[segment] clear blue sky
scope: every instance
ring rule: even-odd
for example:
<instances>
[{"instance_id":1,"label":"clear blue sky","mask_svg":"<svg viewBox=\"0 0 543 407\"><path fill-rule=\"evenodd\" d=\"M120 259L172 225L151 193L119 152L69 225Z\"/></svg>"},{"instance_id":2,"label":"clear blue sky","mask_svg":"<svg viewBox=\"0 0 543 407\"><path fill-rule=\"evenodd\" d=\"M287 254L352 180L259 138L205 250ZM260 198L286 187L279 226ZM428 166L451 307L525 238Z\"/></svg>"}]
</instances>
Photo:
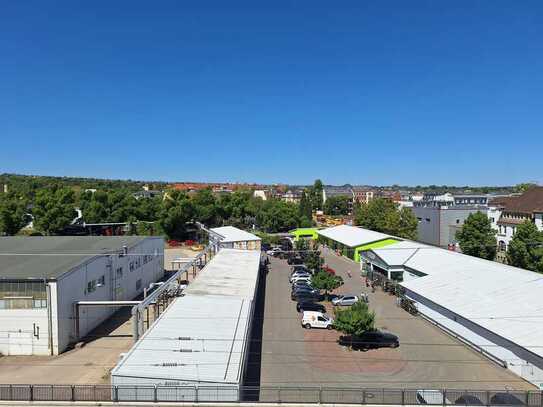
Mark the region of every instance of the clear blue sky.
<instances>
[{"instance_id":1,"label":"clear blue sky","mask_svg":"<svg viewBox=\"0 0 543 407\"><path fill-rule=\"evenodd\" d=\"M0 172L144 179L308 183L319 177L327 183L412 184L510 184L530 180L543 181L543 1L318 1L272 2L198 1L50 1L5 1L0 12Z\"/></svg>"}]
</instances>

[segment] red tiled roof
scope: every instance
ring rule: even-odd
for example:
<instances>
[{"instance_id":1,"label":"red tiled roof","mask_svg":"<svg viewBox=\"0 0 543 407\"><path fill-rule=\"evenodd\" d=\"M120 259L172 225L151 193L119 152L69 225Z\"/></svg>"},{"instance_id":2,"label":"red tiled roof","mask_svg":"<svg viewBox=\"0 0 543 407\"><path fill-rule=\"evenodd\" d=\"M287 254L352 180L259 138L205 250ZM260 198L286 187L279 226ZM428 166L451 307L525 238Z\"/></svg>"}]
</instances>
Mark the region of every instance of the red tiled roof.
<instances>
[{"instance_id":1,"label":"red tiled roof","mask_svg":"<svg viewBox=\"0 0 543 407\"><path fill-rule=\"evenodd\" d=\"M519 196L497 198L491 201L491 204L502 206L504 211L510 212L525 213L543 212L543 187L536 186L529 189Z\"/></svg>"}]
</instances>

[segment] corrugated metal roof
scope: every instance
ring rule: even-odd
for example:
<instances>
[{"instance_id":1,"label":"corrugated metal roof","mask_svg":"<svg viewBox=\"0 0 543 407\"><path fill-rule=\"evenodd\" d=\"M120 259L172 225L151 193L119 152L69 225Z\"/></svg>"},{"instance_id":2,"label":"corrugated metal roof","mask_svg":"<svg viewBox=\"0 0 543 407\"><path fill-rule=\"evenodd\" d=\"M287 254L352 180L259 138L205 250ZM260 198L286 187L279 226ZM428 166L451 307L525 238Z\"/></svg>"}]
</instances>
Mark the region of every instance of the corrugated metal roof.
<instances>
[{"instance_id":1,"label":"corrugated metal roof","mask_svg":"<svg viewBox=\"0 0 543 407\"><path fill-rule=\"evenodd\" d=\"M243 298L253 298L255 293L260 262L261 251L248 250L228 249L225 248L220 250L216 256L199 272L198 276L185 290L185 294L208 294L230 296L237 296Z\"/></svg>"},{"instance_id":2,"label":"corrugated metal roof","mask_svg":"<svg viewBox=\"0 0 543 407\"><path fill-rule=\"evenodd\" d=\"M210 229L211 231L217 233L225 238L220 241L226 243L232 242L247 241L257 241L262 239L255 235L238 228L231 226L224 226Z\"/></svg>"},{"instance_id":3,"label":"corrugated metal roof","mask_svg":"<svg viewBox=\"0 0 543 407\"><path fill-rule=\"evenodd\" d=\"M349 247L355 247L376 241L391 238L391 236L382 233L347 225L341 225L317 231L318 234L343 244Z\"/></svg>"},{"instance_id":4,"label":"corrugated metal roof","mask_svg":"<svg viewBox=\"0 0 543 407\"><path fill-rule=\"evenodd\" d=\"M404 265L426 274L425 276L402 283L404 287L497 334L543 357L543 275L533 272L437 248L429 247L418 250Z\"/></svg>"},{"instance_id":5,"label":"corrugated metal roof","mask_svg":"<svg viewBox=\"0 0 543 407\"><path fill-rule=\"evenodd\" d=\"M156 237L128 236L56 236L34 237L0 237L0 278L13 279L56 279L78 265L100 253L109 253L122 250L124 246L131 247L145 239L160 239Z\"/></svg>"},{"instance_id":6,"label":"corrugated metal roof","mask_svg":"<svg viewBox=\"0 0 543 407\"><path fill-rule=\"evenodd\" d=\"M242 298L206 295L188 295L176 299L150 328L111 372L112 377L132 377L157 379L157 382L175 381L181 384L199 382L238 384L241 378L245 341L248 328L251 301Z\"/></svg>"}]
</instances>

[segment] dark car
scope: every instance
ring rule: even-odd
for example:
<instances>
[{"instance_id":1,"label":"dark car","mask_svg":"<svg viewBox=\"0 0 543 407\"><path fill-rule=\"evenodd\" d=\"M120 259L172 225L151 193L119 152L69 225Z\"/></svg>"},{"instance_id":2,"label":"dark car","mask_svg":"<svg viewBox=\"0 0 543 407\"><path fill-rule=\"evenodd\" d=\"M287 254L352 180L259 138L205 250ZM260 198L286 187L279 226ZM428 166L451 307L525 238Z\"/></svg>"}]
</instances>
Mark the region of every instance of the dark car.
<instances>
[{"instance_id":1,"label":"dark car","mask_svg":"<svg viewBox=\"0 0 543 407\"><path fill-rule=\"evenodd\" d=\"M291 274L297 271L305 272L310 273L309 269L306 266L302 264L297 264L292 267L292 272Z\"/></svg>"},{"instance_id":2,"label":"dark car","mask_svg":"<svg viewBox=\"0 0 543 407\"><path fill-rule=\"evenodd\" d=\"M293 289L291 292L291 299L293 300L297 298L297 296L301 295L301 294L320 295L319 290L316 290L311 288L303 287L298 287L300 288Z\"/></svg>"},{"instance_id":3,"label":"dark car","mask_svg":"<svg viewBox=\"0 0 543 407\"><path fill-rule=\"evenodd\" d=\"M298 312L309 311L315 311L319 312L326 313L326 309L325 306L319 303L311 302L298 302L296 308Z\"/></svg>"},{"instance_id":4,"label":"dark car","mask_svg":"<svg viewBox=\"0 0 543 407\"><path fill-rule=\"evenodd\" d=\"M297 256L292 256L287 259L287 263L290 265L301 265L303 264L303 260L301 257Z\"/></svg>"},{"instance_id":5,"label":"dark car","mask_svg":"<svg viewBox=\"0 0 543 407\"><path fill-rule=\"evenodd\" d=\"M290 297L297 302L316 302L321 301L325 298L322 294L318 293L314 293L306 291L301 291L303 292L294 293L292 293L296 295Z\"/></svg>"},{"instance_id":6,"label":"dark car","mask_svg":"<svg viewBox=\"0 0 543 407\"><path fill-rule=\"evenodd\" d=\"M345 346L350 346L355 349L375 349L384 347L399 348L399 338L395 335L389 333L378 331L370 331L358 336L349 336L351 335L340 336L339 340L339 344Z\"/></svg>"},{"instance_id":7,"label":"dark car","mask_svg":"<svg viewBox=\"0 0 543 407\"><path fill-rule=\"evenodd\" d=\"M304 280L300 280L293 283L291 288L293 289L299 287L305 287L314 288L310 282Z\"/></svg>"}]
</instances>

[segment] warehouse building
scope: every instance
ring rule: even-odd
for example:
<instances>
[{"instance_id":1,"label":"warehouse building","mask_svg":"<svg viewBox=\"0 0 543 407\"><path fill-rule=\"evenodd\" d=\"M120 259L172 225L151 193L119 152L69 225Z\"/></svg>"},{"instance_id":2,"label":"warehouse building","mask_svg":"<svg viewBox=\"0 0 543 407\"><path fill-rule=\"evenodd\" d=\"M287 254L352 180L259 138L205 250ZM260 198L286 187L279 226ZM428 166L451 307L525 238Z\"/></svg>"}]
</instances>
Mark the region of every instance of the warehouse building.
<instances>
[{"instance_id":1,"label":"warehouse building","mask_svg":"<svg viewBox=\"0 0 543 407\"><path fill-rule=\"evenodd\" d=\"M163 253L164 243L162 238L129 236L113 237L79 236L74 237L61 236L57 237L0 237L0 340L0 353L7 355L57 355L82 338L115 312L117 308L95 307L89 308L81 307L76 315L76 303L80 301L115 301L132 300L143 292L143 288L163 277Z\"/></svg>"},{"instance_id":2,"label":"warehouse building","mask_svg":"<svg viewBox=\"0 0 543 407\"><path fill-rule=\"evenodd\" d=\"M224 226L210 229L211 232L209 236L211 242L215 244L217 248L231 248L245 250L261 250L261 238L253 234L232 226Z\"/></svg>"},{"instance_id":3,"label":"warehouse building","mask_svg":"<svg viewBox=\"0 0 543 407\"><path fill-rule=\"evenodd\" d=\"M400 281L406 297L414 301L419 312L430 321L497 363L543 389L543 275L533 272L431 246L409 241L404 241L385 247L368 250L362 253L362 267Z\"/></svg>"},{"instance_id":4,"label":"warehouse building","mask_svg":"<svg viewBox=\"0 0 543 407\"><path fill-rule=\"evenodd\" d=\"M357 262L360 262L360 253L371 248L384 247L398 242L400 240L385 234L358 227L346 225L340 225L316 231L318 235L318 241L322 244L324 244L333 249L338 251L345 256Z\"/></svg>"},{"instance_id":5,"label":"warehouse building","mask_svg":"<svg viewBox=\"0 0 543 407\"><path fill-rule=\"evenodd\" d=\"M256 292L258 287L260 270L260 252L253 250L221 249L217 255L202 269L197 277L184 291L184 295L175 300L122 359L112 371L112 384L118 386L118 400L209 401L239 401L240 389L247 366Z\"/></svg>"}]
</instances>

